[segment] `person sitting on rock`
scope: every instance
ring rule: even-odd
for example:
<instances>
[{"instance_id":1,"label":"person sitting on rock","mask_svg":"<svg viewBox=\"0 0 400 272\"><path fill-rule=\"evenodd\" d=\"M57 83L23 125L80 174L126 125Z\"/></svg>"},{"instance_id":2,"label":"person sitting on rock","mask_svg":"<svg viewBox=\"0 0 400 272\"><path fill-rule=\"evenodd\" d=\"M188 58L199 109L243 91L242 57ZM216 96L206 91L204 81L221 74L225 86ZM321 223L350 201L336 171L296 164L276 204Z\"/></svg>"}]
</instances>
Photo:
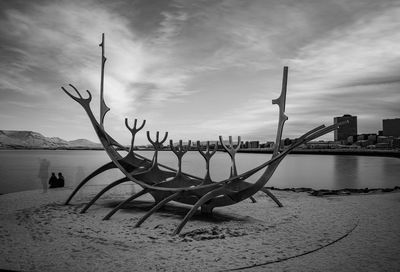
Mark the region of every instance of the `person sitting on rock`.
<instances>
[{"instance_id":1,"label":"person sitting on rock","mask_svg":"<svg viewBox=\"0 0 400 272\"><path fill-rule=\"evenodd\" d=\"M64 187L64 185L65 181L63 176L61 172L58 173L58 178L57 183L58 187Z\"/></svg>"},{"instance_id":2,"label":"person sitting on rock","mask_svg":"<svg viewBox=\"0 0 400 272\"><path fill-rule=\"evenodd\" d=\"M49 188L56 188L57 186L58 180L54 172L51 175L50 179L49 180L49 186L50 184Z\"/></svg>"}]
</instances>

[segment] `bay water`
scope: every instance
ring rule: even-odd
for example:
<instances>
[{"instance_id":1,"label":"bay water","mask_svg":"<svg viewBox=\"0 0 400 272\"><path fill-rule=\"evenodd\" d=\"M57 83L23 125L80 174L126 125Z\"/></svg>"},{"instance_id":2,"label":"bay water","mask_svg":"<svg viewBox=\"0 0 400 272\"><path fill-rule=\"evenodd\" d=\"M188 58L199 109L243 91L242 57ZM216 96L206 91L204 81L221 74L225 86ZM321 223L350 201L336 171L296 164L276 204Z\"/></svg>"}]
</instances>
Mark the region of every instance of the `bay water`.
<instances>
[{"instance_id":1,"label":"bay water","mask_svg":"<svg viewBox=\"0 0 400 272\"><path fill-rule=\"evenodd\" d=\"M267 185L282 188L293 188L306 187L318 189L365 188L392 188L400 185L400 159L396 158L384 157L337 155L308 155L295 154L286 156ZM73 188L86 176L102 165L110 161L104 151L70 150L0 150L0 194L35 189L41 189L42 185L39 176L39 169L42 158L50 161L49 172L61 172L65 178L65 186ZM230 159L227 153L218 152L211 158L211 177L215 182L229 177L230 167ZM183 171L201 177L205 176L205 161L198 152L190 151L183 158ZM270 158L272 154L259 154L237 153L237 165L239 173L249 170L261 164ZM103 187L111 182L123 177L119 170L111 169L99 175L89 182L88 186ZM159 153L159 162L172 167L177 168L177 158L172 152L164 151ZM119 190L135 190L134 184L129 182L119 186ZM140 151L139 153L151 159L154 151ZM250 183L256 181L261 172L249 178Z\"/></svg>"}]
</instances>

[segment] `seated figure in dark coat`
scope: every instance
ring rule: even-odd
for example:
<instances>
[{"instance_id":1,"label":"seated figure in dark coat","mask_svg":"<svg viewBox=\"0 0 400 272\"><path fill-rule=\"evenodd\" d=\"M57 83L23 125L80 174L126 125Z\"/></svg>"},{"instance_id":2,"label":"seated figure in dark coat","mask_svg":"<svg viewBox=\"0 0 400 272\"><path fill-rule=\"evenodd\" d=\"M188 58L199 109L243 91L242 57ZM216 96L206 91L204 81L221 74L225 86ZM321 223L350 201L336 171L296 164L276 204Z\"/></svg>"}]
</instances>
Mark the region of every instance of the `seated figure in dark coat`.
<instances>
[{"instance_id":1,"label":"seated figure in dark coat","mask_svg":"<svg viewBox=\"0 0 400 272\"><path fill-rule=\"evenodd\" d=\"M59 185L56 187L64 187L64 185L65 181L63 176L61 172L59 172L58 175L57 185Z\"/></svg>"},{"instance_id":2,"label":"seated figure in dark coat","mask_svg":"<svg viewBox=\"0 0 400 272\"><path fill-rule=\"evenodd\" d=\"M54 172L51 175L50 179L49 180L49 186L50 184L49 188L54 188L58 187L57 185L58 181L56 176Z\"/></svg>"}]
</instances>

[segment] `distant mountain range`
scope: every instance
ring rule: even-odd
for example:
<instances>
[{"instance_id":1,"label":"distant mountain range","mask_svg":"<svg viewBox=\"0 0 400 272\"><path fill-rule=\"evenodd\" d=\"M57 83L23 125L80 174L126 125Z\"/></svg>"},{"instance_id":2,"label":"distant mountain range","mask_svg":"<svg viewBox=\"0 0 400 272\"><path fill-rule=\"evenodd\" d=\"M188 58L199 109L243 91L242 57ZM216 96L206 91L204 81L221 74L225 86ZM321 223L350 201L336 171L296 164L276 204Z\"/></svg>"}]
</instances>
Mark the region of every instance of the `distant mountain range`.
<instances>
[{"instance_id":1,"label":"distant mountain range","mask_svg":"<svg viewBox=\"0 0 400 272\"><path fill-rule=\"evenodd\" d=\"M67 141L62 139L58 137L46 137L39 133L31 131L0 130L0 149L103 149L101 144L92 142L86 139L79 139L71 141Z\"/></svg>"}]
</instances>

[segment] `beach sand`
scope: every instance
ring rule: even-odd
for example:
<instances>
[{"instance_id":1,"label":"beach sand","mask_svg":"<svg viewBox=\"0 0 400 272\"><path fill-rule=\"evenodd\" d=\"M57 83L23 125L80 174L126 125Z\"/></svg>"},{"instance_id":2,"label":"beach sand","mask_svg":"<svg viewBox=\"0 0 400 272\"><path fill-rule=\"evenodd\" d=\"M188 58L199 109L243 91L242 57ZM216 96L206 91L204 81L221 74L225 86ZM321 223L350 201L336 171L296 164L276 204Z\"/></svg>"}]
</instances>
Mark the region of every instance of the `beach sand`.
<instances>
[{"instance_id":1,"label":"beach sand","mask_svg":"<svg viewBox=\"0 0 400 272\"><path fill-rule=\"evenodd\" d=\"M103 197L83 215L79 213L92 193L82 194L69 205L62 205L71 189L56 189L43 193L39 190L0 195L0 268L21 271L222 271L226 270L251 271L400 271L400 192L317 197L304 193L278 191L274 192L284 205L281 209L261 192L256 195L257 203L245 201L233 206L215 209L213 218L196 214L188 223L179 236L171 236L173 231L188 210L187 207L172 204L152 216L138 228L132 227L151 206L151 199L144 197L118 212L108 221L103 221L102 217L127 196L119 194L110 194Z\"/></svg>"}]
</instances>

